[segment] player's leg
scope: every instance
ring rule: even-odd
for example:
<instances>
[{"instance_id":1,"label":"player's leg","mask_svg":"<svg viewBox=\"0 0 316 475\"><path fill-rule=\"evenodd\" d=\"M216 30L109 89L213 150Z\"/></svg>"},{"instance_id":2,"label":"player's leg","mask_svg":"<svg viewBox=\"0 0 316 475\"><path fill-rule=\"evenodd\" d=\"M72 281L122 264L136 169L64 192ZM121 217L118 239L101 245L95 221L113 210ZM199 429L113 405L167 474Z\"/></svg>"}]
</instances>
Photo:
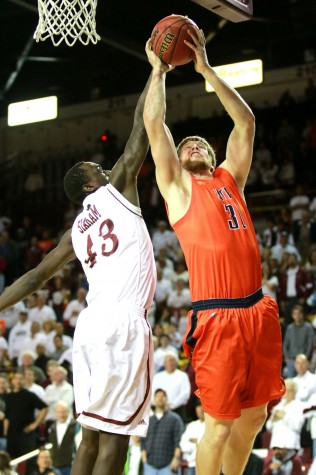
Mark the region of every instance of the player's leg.
<instances>
[{"instance_id":1,"label":"player's leg","mask_svg":"<svg viewBox=\"0 0 316 475\"><path fill-rule=\"evenodd\" d=\"M236 419L232 427L229 438L225 447L223 458L223 466L222 470L225 475L241 475L247 463L256 436L266 420L267 414L267 405L265 404L260 406L242 410L240 418Z\"/></svg>"},{"instance_id":2,"label":"player's leg","mask_svg":"<svg viewBox=\"0 0 316 475\"><path fill-rule=\"evenodd\" d=\"M129 441L130 436L105 432L104 432L99 431L99 449L97 459L95 463L93 471L85 473L90 473L93 475L122 475L127 456Z\"/></svg>"},{"instance_id":3,"label":"player's leg","mask_svg":"<svg viewBox=\"0 0 316 475\"><path fill-rule=\"evenodd\" d=\"M71 475L84 475L91 474L95 463L97 458L99 445L99 432L82 427L82 440L77 451L72 467L71 471Z\"/></svg>"},{"instance_id":4,"label":"player's leg","mask_svg":"<svg viewBox=\"0 0 316 475\"><path fill-rule=\"evenodd\" d=\"M218 475L220 472L225 447L229 438L234 423L234 419L216 419L205 412L205 432L198 446L196 458L196 475Z\"/></svg>"}]
</instances>

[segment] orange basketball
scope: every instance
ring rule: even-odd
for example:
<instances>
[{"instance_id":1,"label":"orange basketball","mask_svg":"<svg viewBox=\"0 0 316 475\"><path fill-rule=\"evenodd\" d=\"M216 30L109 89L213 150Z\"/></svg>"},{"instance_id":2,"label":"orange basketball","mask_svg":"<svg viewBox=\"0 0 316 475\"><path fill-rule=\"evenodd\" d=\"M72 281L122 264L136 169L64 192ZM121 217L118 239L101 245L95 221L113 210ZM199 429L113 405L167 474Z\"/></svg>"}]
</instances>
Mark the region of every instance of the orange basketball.
<instances>
[{"instance_id":1,"label":"orange basketball","mask_svg":"<svg viewBox=\"0 0 316 475\"><path fill-rule=\"evenodd\" d=\"M189 34L188 30L200 29L192 20L185 16L173 14L160 20L153 29L151 36L153 52L166 64L169 64L173 66L183 65L189 62L193 59L194 55L193 51L183 42L186 40L192 42L192 39Z\"/></svg>"}]
</instances>

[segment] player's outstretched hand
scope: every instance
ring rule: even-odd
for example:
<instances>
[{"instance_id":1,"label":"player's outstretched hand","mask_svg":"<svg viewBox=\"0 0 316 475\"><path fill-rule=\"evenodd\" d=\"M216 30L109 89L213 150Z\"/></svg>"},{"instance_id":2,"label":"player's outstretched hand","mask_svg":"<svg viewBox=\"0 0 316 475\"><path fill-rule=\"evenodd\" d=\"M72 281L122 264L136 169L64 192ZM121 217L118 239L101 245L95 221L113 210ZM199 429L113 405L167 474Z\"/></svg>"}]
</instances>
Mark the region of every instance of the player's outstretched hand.
<instances>
[{"instance_id":1,"label":"player's outstretched hand","mask_svg":"<svg viewBox=\"0 0 316 475\"><path fill-rule=\"evenodd\" d=\"M161 61L159 57L155 54L152 48L152 43L150 38L148 41L147 39L145 50L149 61L151 65L154 69L162 70L163 72L167 72L175 68L171 65L166 64Z\"/></svg>"},{"instance_id":2,"label":"player's outstretched hand","mask_svg":"<svg viewBox=\"0 0 316 475\"><path fill-rule=\"evenodd\" d=\"M185 41L186 45L194 51L195 57L193 60L195 65L195 70L199 73L203 73L204 69L210 66L209 64L206 51L205 44L206 43L204 33L202 29L198 30L194 29L195 30L189 29L188 32L192 38L192 42Z\"/></svg>"}]
</instances>

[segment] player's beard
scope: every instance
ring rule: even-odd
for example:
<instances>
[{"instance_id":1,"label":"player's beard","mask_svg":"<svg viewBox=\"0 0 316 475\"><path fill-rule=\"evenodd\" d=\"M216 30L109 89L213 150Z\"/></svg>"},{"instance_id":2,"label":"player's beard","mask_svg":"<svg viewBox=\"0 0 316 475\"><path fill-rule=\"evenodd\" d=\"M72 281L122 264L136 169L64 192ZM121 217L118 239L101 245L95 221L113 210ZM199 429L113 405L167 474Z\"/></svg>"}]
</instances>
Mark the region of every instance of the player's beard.
<instances>
[{"instance_id":1,"label":"player's beard","mask_svg":"<svg viewBox=\"0 0 316 475\"><path fill-rule=\"evenodd\" d=\"M211 159L198 159L194 160L190 159L186 159L182 164L183 168L190 172L196 172L208 170L212 167L212 164Z\"/></svg>"}]
</instances>

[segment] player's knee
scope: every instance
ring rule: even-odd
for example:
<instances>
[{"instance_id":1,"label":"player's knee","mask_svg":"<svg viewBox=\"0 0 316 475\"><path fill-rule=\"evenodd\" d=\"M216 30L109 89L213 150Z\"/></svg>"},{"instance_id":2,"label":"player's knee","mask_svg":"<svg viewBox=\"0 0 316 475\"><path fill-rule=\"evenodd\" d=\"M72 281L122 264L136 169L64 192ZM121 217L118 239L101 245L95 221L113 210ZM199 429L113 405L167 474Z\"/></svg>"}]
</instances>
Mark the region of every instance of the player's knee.
<instances>
[{"instance_id":1,"label":"player's knee","mask_svg":"<svg viewBox=\"0 0 316 475\"><path fill-rule=\"evenodd\" d=\"M258 411L254 413L248 423L248 429L251 433L252 430L256 435L260 429L261 429L265 422L267 417L267 412L265 408L263 409Z\"/></svg>"},{"instance_id":2,"label":"player's knee","mask_svg":"<svg viewBox=\"0 0 316 475\"><path fill-rule=\"evenodd\" d=\"M214 429L207 431L206 431L203 437L205 442L210 448L214 448L221 449L226 443L230 435L231 431L231 427L228 425L223 425L219 424L212 428Z\"/></svg>"}]
</instances>

